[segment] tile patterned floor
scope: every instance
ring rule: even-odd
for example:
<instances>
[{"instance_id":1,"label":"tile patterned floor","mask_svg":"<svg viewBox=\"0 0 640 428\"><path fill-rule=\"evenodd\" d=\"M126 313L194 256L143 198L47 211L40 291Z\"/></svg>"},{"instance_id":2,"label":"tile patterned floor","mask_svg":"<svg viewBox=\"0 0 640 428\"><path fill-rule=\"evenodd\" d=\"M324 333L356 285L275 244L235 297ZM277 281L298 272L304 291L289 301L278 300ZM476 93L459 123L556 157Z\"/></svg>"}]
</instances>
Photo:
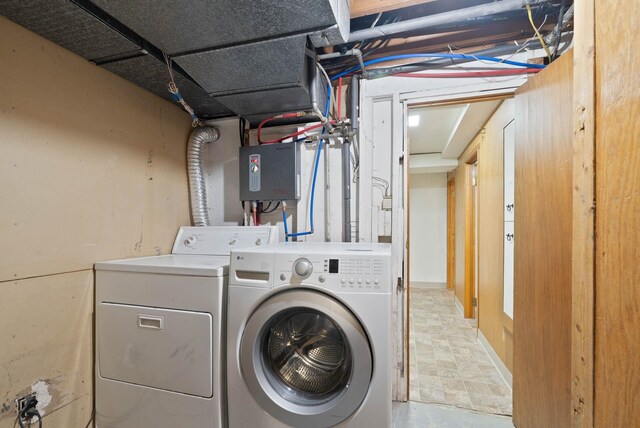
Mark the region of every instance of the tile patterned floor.
<instances>
[{"instance_id":1,"label":"tile patterned floor","mask_svg":"<svg viewBox=\"0 0 640 428\"><path fill-rule=\"evenodd\" d=\"M513 428L511 417L500 416L491 414L481 413L474 411L436 404L421 403L412 401L403 403L393 402L393 428Z\"/></svg>"},{"instance_id":2,"label":"tile patterned floor","mask_svg":"<svg viewBox=\"0 0 640 428\"><path fill-rule=\"evenodd\" d=\"M512 415L512 398L511 391L477 338L474 320L465 319L455 305L452 292L445 289L435 288L411 288L410 355L410 400L431 403L445 404L481 412L508 415Z\"/></svg>"}]
</instances>

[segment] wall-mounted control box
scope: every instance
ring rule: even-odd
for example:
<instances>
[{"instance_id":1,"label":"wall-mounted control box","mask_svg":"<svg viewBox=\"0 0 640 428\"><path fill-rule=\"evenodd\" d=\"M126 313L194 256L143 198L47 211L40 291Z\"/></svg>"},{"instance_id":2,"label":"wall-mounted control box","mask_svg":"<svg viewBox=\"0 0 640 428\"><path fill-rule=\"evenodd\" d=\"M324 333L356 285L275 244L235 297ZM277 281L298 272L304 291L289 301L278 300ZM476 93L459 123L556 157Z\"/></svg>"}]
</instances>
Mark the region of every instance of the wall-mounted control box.
<instances>
[{"instance_id":1,"label":"wall-mounted control box","mask_svg":"<svg viewBox=\"0 0 640 428\"><path fill-rule=\"evenodd\" d=\"M300 151L302 142L296 143L282 143L251 146L240 146L239 151L239 167L240 201L271 201L294 200L300 199Z\"/></svg>"}]
</instances>

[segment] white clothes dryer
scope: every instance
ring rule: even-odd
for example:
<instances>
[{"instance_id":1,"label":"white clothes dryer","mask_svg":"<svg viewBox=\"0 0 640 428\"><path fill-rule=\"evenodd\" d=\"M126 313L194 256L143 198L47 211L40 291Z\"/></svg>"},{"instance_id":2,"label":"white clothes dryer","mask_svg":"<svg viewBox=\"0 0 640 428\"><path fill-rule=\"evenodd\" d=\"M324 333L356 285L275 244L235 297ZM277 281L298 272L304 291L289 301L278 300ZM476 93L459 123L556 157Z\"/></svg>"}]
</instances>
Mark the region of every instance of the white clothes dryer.
<instances>
[{"instance_id":1,"label":"white clothes dryer","mask_svg":"<svg viewBox=\"0 0 640 428\"><path fill-rule=\"evenodd\" d=\"M225 322L229 253L233 248L258 247L274 242L278 236L276 227L181 227L170 255L165 255L96 263L95 390L96 426L100 428L112 427L127 428L223 427L227 425L225 394Z\"/></svg>"},{"instance_id":2,"label":"white clothes dryer","mask_svg":"<svg viewBox=\"0 0 640 428\"><path fill-rule=\"evenodd\" d=\"M391 390L391 317L392 305L391 250L388 244L312 243L279 243L267 247L232 251L229 284L227 356L229 428L259 427L263 428L302 427L307 428L331 426L373 428L391 426Z\"/></svg>"}]
</instances>

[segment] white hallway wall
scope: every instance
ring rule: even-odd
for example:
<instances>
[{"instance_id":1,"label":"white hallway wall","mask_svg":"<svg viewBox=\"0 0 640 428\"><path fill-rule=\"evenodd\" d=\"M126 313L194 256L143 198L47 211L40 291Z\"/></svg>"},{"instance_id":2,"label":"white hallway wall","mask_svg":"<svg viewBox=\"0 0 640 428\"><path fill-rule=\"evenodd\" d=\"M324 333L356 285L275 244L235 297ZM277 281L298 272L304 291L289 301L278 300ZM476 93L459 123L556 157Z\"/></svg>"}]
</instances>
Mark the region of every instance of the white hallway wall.
<instances>
[{"instance_id":1,"label":"white hallway wall","mask_svg":"<svg viewBox=\"0 0 640 428\"><path fill-rule=\"evenodd\" d=\"M432 173L430 174L412 174L409 182L410 204L410 278L412 283L446 283L446 236L447 192L447 173Z\"/></svg>"}]
</instances>

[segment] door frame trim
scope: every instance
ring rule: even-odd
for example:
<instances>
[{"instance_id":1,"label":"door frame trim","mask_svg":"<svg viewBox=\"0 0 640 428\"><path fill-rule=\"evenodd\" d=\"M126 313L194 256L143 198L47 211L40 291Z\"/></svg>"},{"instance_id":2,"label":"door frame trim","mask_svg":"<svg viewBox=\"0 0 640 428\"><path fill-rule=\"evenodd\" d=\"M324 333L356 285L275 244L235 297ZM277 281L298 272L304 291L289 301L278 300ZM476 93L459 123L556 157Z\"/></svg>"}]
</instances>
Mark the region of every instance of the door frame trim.
<instances>
[{"instance_id":1,"label":"door frame trim","mask_svg":"<svg viewBox=\"0 0 640 428\"><path fill-rule=\"evenodd\" d=\"M476 265L475 242L475 227L477 220L475 213L475 203L472 169L478 157L478 148L476 147L464 161L465 175L465 247L464 251L465 255L465 270L464 293L464 318L474 318L474 311L473 300L475 292L475 269Z\"/></svg>"},{"instance_id":2,"label":"door frame trim","mask_svg":"<svg viewBox=\"0 0 640 428\"><path fill-rule=\"evenodd\" d=\"M455 290L455 210L455 174L451 174L447 180L447 245L446 249L447 253L447 289L451 290Z\"/></svg>"}]
</instances>

